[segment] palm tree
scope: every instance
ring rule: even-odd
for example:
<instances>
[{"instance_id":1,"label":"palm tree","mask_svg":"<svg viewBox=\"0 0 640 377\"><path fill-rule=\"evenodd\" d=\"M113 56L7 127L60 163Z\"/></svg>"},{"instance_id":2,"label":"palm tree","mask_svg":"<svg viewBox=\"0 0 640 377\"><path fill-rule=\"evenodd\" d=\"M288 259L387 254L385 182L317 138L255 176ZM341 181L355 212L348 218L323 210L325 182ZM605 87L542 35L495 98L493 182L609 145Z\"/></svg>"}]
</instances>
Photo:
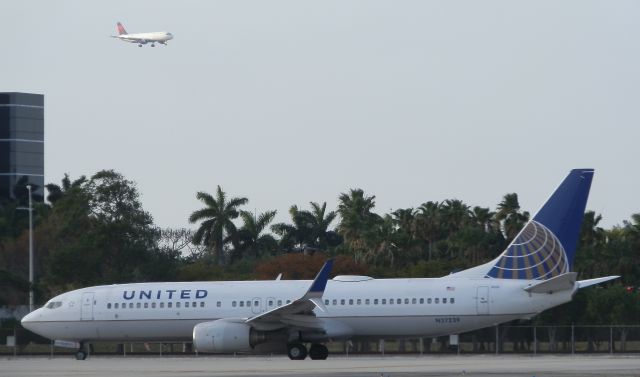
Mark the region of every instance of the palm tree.
<instances>
[{"instance_id":1,"label":"palm tree","mask_svg":"<svg viewBox=\"0 0 640 377\"><path fill-rule=\"evenodd\" d=\"M197 192L196 198L205 203L205 207L192 213L189 218L190 223L202 222L194 234L193 240L195 244L203 244L211 248L214 256L217 260L218 265L222 266L225 262L224 249L224 244L234 239L237 231L236 227L232 220L239 216L238 207L247 203L248 199L243 197L227 199L226 194L218 184L215 198L211 195L205 192Z\"/></svg>"},{"instance_id":2,"label":"palm tree","mask_svg":"<svg viewBox=\"0 0 640 377\"><path fill-rule=\"evenodd\" d=\"M242 257L245 252L252 252L255 258L266 252L273 250L277 247L277 240L270 234L263 234L263 232L276 215L276 211L268 211L256 217L254 214L246 211L240 211L240 217L243 221L243 225L236 233L238 245L235 250L234 257Z\"/></svg>"},{"instance_id":3,"label":"palm tree","mask_svg":"<svg viewBox=\"0 0 640 377\"><path fill-rule=\"evenodd\" d=\"M470 214L469 206L462 201L457 199L448 199L440 206L441 214L441 221L445 228L452 234L461 229L468 220L469 220Z\"/></svg>"},{"instance_id":4,"label":"palm tree","mask_svg":"<svg viewBox=\"0 0 640 377\"><path fill-rule=\"evenodd\" d=\"M430 261L432 258L433 245L437 238L439 232L440 224L439 220L440 214L440 204L437 202L430 201L422 204L418 209L418 213L416 219L417 232L421 238L423 238L428 244L428 260Z\"/></svg>"},{"instance_id":5,"label":"palm tree","mask_svg":"<svg viewBox=\"0 0 640 377\"><path fill-rule=\"evenodd\" d=\"M47 200L53 205L62 198L71 190L79 187L86 182L86 176L82 175L77 179L72 182L69 177L68 173L65 173L60 186L52 183L46 184L45 186L48 192Z\"/></svg>"},{"instance_id":6,"label":"palm tree","mask_svg":"<svg viewBox=\"0 0 640 377\"><path fill-rule=\"evenodd\" d=\"M335 241L337 237L336 233L327 229L336 217L336 213L333 211L326 213L326 201L321 205L315 202L309 202L312 208L311 211L301 210L295 205L290 208L289 212L292 220L292 224L280 223L272 225L272 230L277 234L281 236L281 245L286 249L292 249L297 248L302 249L310 247L311 248L326 249L328 245L335 246Z\"/></svg>"},{"instance_id":7,"label":"palm tree","mask_svg":"<svg viewBox=\"0 0 640 377\"><path fill-rule=\"evenodd\" d=\"M325 202L321 205L315 202L310 202L312 209L311 213L313 220L313 227L312 236L315 242L315 246L321 249L326 249L331 243L331 246L336 246L332 244L336 238L336 232L328 230L330 225L338 214L334 211L326 212L326 207L327 203Z\"/></svg>"},{"instance_id":8,"label":"palm tree","mask_svg":"<svg viewBox=\"0 0 640 377\"><path fill-rule=\"evenodd\" d=\"M348 194L342 193L339 197L339 202L338 211L341 217L341 221L338 227L338 231L344 238L345 242L358 259L373 246L372 244L376 237L376 232L375 225L379 223L382 219L379 215L371 212L375 205L375 196L365 196L363 189L351 189Z\"/></svg>"},{"instance_id":9,"label":"palm tree","mask_svg":"<svg viewBox=\"0 0 640 377\"><path fill-rule=\"evenodd\" d=\"M502 201L498 205L495 219L500 222L502 231L505 238L510 243L524 225L529 219L529 212L520 212L520 208L517 194L515 193L505 194Z\"/></svg>"}]
</instances>

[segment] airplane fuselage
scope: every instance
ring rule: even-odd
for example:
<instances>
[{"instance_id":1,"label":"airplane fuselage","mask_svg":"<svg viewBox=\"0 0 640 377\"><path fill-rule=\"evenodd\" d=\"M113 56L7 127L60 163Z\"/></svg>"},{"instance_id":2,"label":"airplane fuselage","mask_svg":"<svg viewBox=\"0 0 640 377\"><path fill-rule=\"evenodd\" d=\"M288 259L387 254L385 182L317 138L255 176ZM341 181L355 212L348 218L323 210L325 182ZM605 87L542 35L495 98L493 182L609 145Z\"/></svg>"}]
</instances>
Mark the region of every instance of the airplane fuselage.
<instances>
[{"instance_id":1,"label":"airplane fuselage","mask_svg":"<svg viewBox=\"0 0 640 377\"><path fill-rule=\"evenodd\" d=\"M194 327L199 323L227 318L246 319L287 304L304 294L311 281L294 281L278 280L270 281L144 283L88 287L66 293L51 299L48 304L25 317L30 329L49 338L74 341L94 341L139 340L150 341L191 340ZM525 292L523 288L536 281L499 279L450 278L418 279L374 279L363 277L339 277L328 282L322 299L327 311L314 309L315 316L320 319L326 332L322 340L356 337L429 337L460 333L522 318L529 318L546 309L570 301L575 289L547 294ZM294 327L296 318L291 317L291 323Z\"/></svg>"}]
</instances>

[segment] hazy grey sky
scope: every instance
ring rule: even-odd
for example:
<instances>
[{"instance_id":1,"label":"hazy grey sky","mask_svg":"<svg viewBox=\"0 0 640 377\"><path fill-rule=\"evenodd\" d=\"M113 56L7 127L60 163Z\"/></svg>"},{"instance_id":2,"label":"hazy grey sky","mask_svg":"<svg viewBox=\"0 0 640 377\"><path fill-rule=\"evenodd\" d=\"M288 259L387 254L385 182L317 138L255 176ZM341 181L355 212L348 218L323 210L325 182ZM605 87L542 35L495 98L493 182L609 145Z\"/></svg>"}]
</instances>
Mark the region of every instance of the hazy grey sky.
<instances>
[{"instance_id":1,"label":"hazy grey sky","mask_svg":"<svg viewBox=\"0 0 640 377\"><path fill-rule=\"evenodd\" d=\"M278 221L288 220L287 207L325 201L335 209L339 194L357 186L376 198L378 212L449 198L464 199L468 204L495 207L505 193L518 192L523 209L535 211L572 167L594 167L596 171L588 207L603 214L607 228L640 211L638 160L640 105L640 2L636 1L207 1L4 1L0 2L0 90L45 93L46 182L59 182L66 171L74 178L111 167L137 183L145 206L159 226L186 227L188 214L202 206L194 197L198 190L213 192L219 183L230 195L249 197L248 210L279 210ZM130 33L167 30L176 36L169 46L139 47L110 38L120 20Z\"/></svg>"}]
</instances>

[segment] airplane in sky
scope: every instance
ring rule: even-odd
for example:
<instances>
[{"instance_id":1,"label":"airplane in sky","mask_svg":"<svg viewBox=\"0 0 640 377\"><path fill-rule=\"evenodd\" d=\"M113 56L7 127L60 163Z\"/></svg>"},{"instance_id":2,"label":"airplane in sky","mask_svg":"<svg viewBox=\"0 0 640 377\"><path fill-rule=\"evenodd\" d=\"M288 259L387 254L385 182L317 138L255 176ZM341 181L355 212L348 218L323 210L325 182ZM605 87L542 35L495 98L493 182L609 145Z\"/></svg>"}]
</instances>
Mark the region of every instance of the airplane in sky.
<instances>
[{"instance_id":1,"label":"airplane in sky","mask_svg":"<svg viewBox=\"0 0 640 377\"><path fill-rule=\"evenodd\" d=\"M198 351L216 353L257 352L273 347L286 348L290 359L327 359L327 341L364 337L372 338L431 337L458 334L518 319L529 319L545 310L570 301L577 290L617 278L613 276L578 281L576 272L571 272L594 169L573 169L538 212L499 256L488 263L439 278L376 279L366 276L343 275L329 279L333 261L328 259L313 281L301 280L139 283L88 287L68 292L55 297L22 319L22 325L33 332L78 348L76 359L86 359L86 342L97 341L192 341Z\"/></svg>"},{"instance_id":2,"label":"airplane in sky","mask_svg":"<svg viewBox=\"0 0 640 377\"><path fill-rule=\"evenodd\" d=\"M155 43L166 45L169 40L173 39L173 35L169 32L161 31L163 32L136 33L138 34L128 34L122 24L118 21L117 26L118 35L113 35L112 38L116 38L126 42L135 43L140 47L144 44L150 43L151 47L155 47Z\"/></svg>"}]
</instances>

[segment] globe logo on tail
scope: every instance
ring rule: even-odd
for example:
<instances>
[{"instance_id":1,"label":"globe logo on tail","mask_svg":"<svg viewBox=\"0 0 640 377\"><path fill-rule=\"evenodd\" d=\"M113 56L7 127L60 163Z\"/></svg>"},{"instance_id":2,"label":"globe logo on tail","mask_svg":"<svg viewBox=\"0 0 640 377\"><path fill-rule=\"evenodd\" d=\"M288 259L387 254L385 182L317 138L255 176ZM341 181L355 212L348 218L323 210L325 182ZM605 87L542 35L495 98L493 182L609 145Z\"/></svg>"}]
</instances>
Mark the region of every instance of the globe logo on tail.
<instances>
[{"instance_id":1,"label":"globe logo on tail","mask_svg":"<svg viewBox=\"0 0 640 377\"><path fill-rule=\"evenodd\" d=\"M486 276L491 278L512 279L531 279L545 280L569 272L569 265L566 253L560 241L549 229L542 224L532 220L526 226L518 235L498 259L496 263Z\"/></svg>"}]
</instances>

